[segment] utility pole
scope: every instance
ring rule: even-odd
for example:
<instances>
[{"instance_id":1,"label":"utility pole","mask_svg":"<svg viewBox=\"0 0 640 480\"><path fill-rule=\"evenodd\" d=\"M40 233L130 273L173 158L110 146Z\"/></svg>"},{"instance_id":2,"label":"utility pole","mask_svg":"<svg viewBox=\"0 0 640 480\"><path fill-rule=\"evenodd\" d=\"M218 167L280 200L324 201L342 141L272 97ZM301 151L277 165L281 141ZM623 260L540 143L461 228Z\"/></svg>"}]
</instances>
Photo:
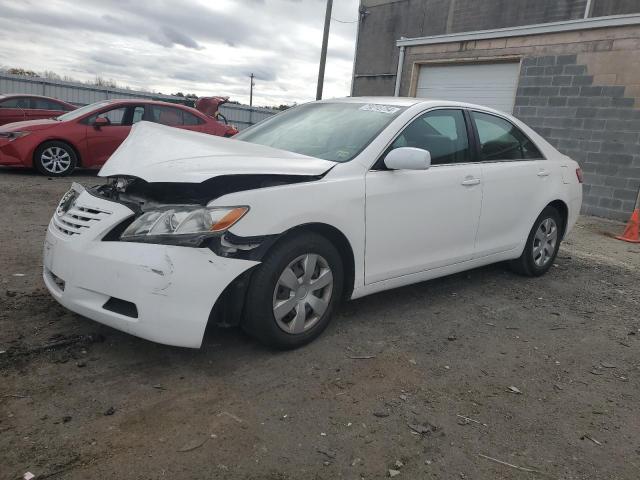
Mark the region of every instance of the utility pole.
<instances>
[{"instance_id":1,"label":"utility pole","mask_svg":"<svg viewBox=\"0 0 640 480\"><path fill-rule=\"evenodd\" d=\"M363 23L366 16L369 13L363 5L360 5L358 12L358 18L356 34L356 39L354 51L354 58L352 68L352 76L350 90L350 96L353 96L355 83L356 69L356 59L358 50L360 29L361 23Z\"/></svg>"},{"instance_id":2,"label":"utility pole","mask_svg":"<svg viewBox=\"0 0 640 480\"><path fill-rule=\"evenodd\" d=\"M584 17L585 19L590 17L592 13L593 1L591 0L587 0L587 2L585 8Z\"/></svg>"},{"instance_id":3,"label":"utility pole","mask_svg":"<svg viewBox=\"0 0 640 480\"><path fill-rule=\"evenodd\" d=\"M325 18L323 38L319 70L317 86L316 100L322 99L323 86L327 51L329 31L330 27L331 15L333 0L327 0L326 13Z\"/></svg>"},{"instance_id":4,"label":"utility pole","mask_svg":"<svg viewBox=\"0 0 640 480\"><path fill-rule=\"evenodd\" d=\"M252 72L250 75L250 101L249 120L249 124L252 125L252 115L253 111L252 107L253 103L253 88L255 85L254 80L255 76Z\"/></svg>"}]
</instances>

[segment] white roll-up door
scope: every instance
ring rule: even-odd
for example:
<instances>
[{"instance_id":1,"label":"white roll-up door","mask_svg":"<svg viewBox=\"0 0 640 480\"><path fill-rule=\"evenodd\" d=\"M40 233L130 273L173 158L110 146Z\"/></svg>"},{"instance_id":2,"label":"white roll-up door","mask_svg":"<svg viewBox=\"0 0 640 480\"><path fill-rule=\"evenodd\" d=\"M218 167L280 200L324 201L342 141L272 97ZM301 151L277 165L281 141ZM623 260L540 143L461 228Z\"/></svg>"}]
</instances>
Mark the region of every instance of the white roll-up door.
<instances>
[{"instance_id":1,"label":"white roll-up door","mask_svg":"<svg viewBox=\"0 0 640 480\"><path fill-rule=\"evenodd\" d=\"M416 93L417 97L473 103L485 106L512 114L516 94L520 65L516 62L511 63L486 63L455 65L424 65L420 68Z\"/></svg>"}]
</instances>

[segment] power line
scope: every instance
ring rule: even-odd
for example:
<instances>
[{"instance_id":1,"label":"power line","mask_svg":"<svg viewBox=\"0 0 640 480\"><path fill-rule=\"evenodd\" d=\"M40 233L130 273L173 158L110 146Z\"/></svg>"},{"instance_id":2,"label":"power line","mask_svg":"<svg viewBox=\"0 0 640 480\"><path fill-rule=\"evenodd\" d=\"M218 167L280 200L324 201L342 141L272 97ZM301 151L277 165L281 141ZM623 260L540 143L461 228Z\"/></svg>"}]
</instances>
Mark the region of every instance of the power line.
<instances>
[{"instance_id":1,"label":"power line","mask_svg":"<svg viewBox=\"0 0 640 480\"><path fill-rule=\"evenodd\" d=\"M359 20L349 21L345 21L337 19L333 17L331 17L331 19L339 23L348 24L357 23L358 21Z\"/></svg>"}]
</instances>

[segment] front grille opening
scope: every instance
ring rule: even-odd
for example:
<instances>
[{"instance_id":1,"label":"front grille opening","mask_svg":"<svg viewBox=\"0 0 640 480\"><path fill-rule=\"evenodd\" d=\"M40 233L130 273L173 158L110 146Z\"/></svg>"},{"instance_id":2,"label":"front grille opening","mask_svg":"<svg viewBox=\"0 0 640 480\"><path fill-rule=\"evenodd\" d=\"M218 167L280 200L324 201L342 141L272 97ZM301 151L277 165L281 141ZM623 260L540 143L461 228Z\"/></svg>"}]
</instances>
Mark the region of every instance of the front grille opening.
<instances>
[{"instance_id":1,"label":"front grille opening","mask_svg":"<svg viewBox=\"0 0 640 480\"><path fill-rule=\"evenodd\" d=\"M97 220L90 217L81 216L77 214L73 214L69 213L68 216L76 220L83 222L90 222L93 220Z\"/></svg>"},{"instance_id":2,"label":"front grille opening","mask_svg":"<svg viewBox=\"0 0 640 480\"><path fill-rule=\"evenodd\" d=\"M127 301L114 297L110 297L108 301L104 304L102 308L109 311L125 316L133 318L138 318L138 313L136 305L134 303Z\"/></svg>"},{"instance_id":3,"label":"front grille opening","mask_svg":"<svg viewBox=\"0 0 640 480\"><path fill-rule=\"evenodd\" d=\"M78 232L75 232L56 225L56 226L59 230L60 231L65 234L71 236L79 234Z\"/></svg>"},{"instance_id":4,"label":"front grille opening","mask_svg":"<svg viewBox=\"0 0 640 480\"><path fill-rule=\"evenodd\" d=\"M111 212L94 208L87 207L83 206L76 206L77 210L91 214L96 215L103 213L106 214L110 214Z\"/></svg>"},{"instance_id":5,"label":"front grille opening","mask_svg":"<svg viewBox=\"0 0 640 480\"><path fill-rule=\"evenodd\" d=\"M68 236L81 235L84 230L89 228L111 214L112 213L108 211L75 204L67 211L60 215L56 214L53 218L53 223L57 230Z\"/></svg>"},{"instance_id":6,"label":"front grille opening","mask_svg":"<svg viewBox=\"0 0 640 480\"><path fill-rule=\"evenodd\" d=\"M48 270L48 274L50 278L53 282L58 288L61 292L64 292L65 288L65 281L59 277L54 274L53 272L49 271Z\"/></svg>"},{"instance_id":7,"label":"front grille opening","mask_svg":"<svg viewBox=\"0 0 640 480\"><path fill-rule=\"evenodd\" d=\"M59 219L62 224L68 227L75 228L75 229L88 228L88 226L80 223L75 223L71 221L68 220L69 215L68 217L67 215L67 219L63 218Z\"/></svg>"}]
</instances>

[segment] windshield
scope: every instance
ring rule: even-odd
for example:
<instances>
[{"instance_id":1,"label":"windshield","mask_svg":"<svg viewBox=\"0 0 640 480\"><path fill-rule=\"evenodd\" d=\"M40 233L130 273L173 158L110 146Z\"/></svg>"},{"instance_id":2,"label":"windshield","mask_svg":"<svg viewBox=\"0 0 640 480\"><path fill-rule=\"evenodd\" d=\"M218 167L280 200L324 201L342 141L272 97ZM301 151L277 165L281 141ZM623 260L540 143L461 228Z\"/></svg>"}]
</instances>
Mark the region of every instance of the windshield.
<instances>
[{"instance_id":1,"label":"windshield","mask_svg":"<svg viewBox=\"0 0 640 480\"><path fill-rule=\"evenodd\" d=\"M96 109L109 105L109 102L105 101L101 101L103 102L98 102L81 107L77 109L56 117L57 120L64 121L73 120L78 118Z\"/></svg>"},{"instance_id":2,"label":"windshield","mask_svg":"<svg viewBox=\"0 0 640 480\"><path fill-rule=\"evenodd\" d=\"M358 154L395 118L406 108L389 105L339 102L341 103L310 103L288 110L236 135L234 139L254 143L337 162L347 162Z\"/></svg>"}]
</instances>

